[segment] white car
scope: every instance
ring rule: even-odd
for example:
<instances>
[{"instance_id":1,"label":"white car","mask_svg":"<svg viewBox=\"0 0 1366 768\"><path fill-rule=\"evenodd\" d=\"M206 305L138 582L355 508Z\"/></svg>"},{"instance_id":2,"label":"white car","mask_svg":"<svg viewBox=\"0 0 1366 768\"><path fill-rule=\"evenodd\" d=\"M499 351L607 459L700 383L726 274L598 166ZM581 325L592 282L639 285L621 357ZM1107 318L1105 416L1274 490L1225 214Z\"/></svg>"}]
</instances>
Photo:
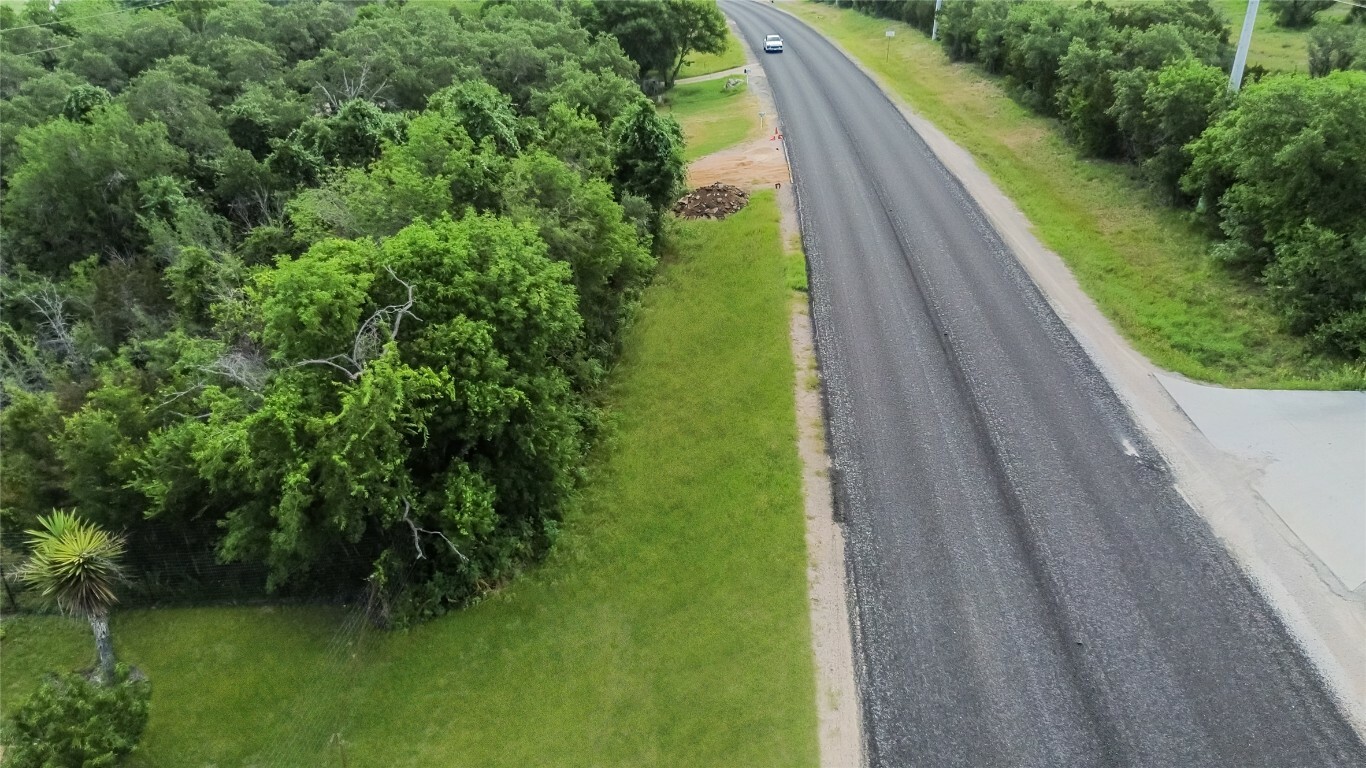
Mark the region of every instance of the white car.
<instances>
[{"instance_id":1,"label":"white car","mask_svg":"<svg viewBox=\"0 0 1366 768\"><path fill-rule=\"evenodd\" d=\"M765 37L764 44L764 50L767 54L775 52L779 53L783 52L783 40L778 34L770 34Z\"/></svg>"}]
</instances>

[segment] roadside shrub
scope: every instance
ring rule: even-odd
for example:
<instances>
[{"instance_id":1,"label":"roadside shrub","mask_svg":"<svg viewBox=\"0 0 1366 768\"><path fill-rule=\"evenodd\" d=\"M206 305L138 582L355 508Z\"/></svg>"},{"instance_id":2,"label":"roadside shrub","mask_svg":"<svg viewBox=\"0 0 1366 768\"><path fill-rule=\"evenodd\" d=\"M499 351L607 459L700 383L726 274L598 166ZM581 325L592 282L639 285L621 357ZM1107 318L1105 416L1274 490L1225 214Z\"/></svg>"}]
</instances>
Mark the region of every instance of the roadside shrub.
<instances>
[{"instance_id":1,"label":"roadside shrub","mask_svg":"<svg viewBox=\"0 0 1366 768\"><path fill-rule=\"evenodd\" d=\"M149 681L131 673L127 665L119 665L114 682L106 687L91 681L79 673L49 676L29 699L17 709L5 724L6 768L99 768L116 765L135 748L147 724L151 691Z\"/></svg>"},{"instance_id":2,"label":"roadside shrub","mask_svg":"<svg viewBox=\"0 0 1366 768\"><path fill-rule=\"evenodd\" d=\"M1103 6L1038 3L1021 3L1010 6L1005 23L1005 52L1003 72L1009 79L1019 101L1032 109L1051 116L1060 115L1056 99L1060 62L1072 46L1079 43L1098 45L1111 31L1108 9Z\"/></svg>"},{"instance_id":3,"label":"roadside shrub","mask_svg":"<svg viewBox=\"0 0 1366 768\"><path fill-rule=\"evenodd\" d=\"M1058 113L1069 136L1085 154L1106 158L1126 154L1132 159L1141 160L1154 152L1135 145L1132 136L1118 126L1122 117L1133 123L1135 108L1140 108L1142 93L1156 79L1158 70L1182 61L1216 72L1225 50L1220 36L1198 27L1164 22L1107 31L1095 44L1075 39L1059 63L1057 99ZM1171 150L1179 153L1181 146L1202 131L1206 123L1200 122L1193 133L1176 137ZM1208 112L1201 104L1196 112ZM1153 133L1152 138L1167 141Z\"/></svg>"},{"instance_id":4,"label":"roadside shrub","mask_svg":"<svg viewBox=\"0 0 1366 768\"><path fill-rule=\"evenodd\" d=\"M975 1L966 0L963 2L949 3L943 6L939 14L939 37L946 53L951 61L975 61L978 55L977 26L974 21Z\"/></svg>"},{"instance_id":5,"label":"roadside shrub","mask_svg":"<svg viewBox=\"0 0 1366 768\"><path fill-rule=\"evenodd\" d=\"M1274 76L1244 90L1237 103L1188 146L1193 162L1183 181L1186 191L1203 196L1206 215L1228 238L1215 251L1220 258L1266 282L1270 296L1293 330L1307 334L1325 349L1357 358L1366 353L1366 249L1363 242L1361 201L1366 198L1366 72L1335 72L1320 78L1292 75Z\"/></svg>"},{"instance_id":6,"label":"roadside shrub","mask_svg":"<svg viewBox=\"0 0 1366 768\"><path fill-rule=\"evenodd\" d=\"M1122 73L1116 83L1116 100L1109 113L1115 118L1128 157L1141 163L1144 174L1162 193L1175 203L1183 200L1179 182L1190 165L1190 153L1186 145L1195 139L1230 106L1233 100L1227 89L1227 76L1218 68L1187 58L1156 71L1137 69Z\"/></svg>"},{"instance_id":7,"label":"roadside shrub","mask_svg":"<svg viewBox=\"0 0 1366 768\"><path fill-rule=\"evenodd\" d=\"M1332 7L1336 0L1274 0L1272 4L1273 9L1276 14L1276 25L1287 28L1302 28L1312 25L1318 13Z\"/></svg>"},{"instance_id":8,"label":"roadside shrub","mask_svg":"<svg viewBox=\"0 0 1366 768\"><path fill-rule=\"evenodd\" d=\"M1269 296L1283 312L1293 331L1308 334L1318 345L1338 354L1359 359L1366 356L1366 229L1354 236L1341 234L1307 223L1276 248L1275 259L1264 274Z\"/></svg>"},{"instance_id":9,"label":"roadside shrub","mask_svg":"<svg viewBox=\"0 0 1366 768\"><path fill-rule=\"evenodd\" d=\"M672 116L660 116L648 102L636 102L615 120L610 129L615 168L613 183L619 198L633 194L647 200L655 212L661 212L675 200L685 181L685 165L683 161L683 140L681 128ZM658 213L653 228L657 228Z\"/></svg>"},{"instance_id":10,"label":"roadside shrub","mask_svg":"<svg viewBox=\"0 0 1366 768\"><path fill-rule=\"evenodd\" d=\"M1358 68L1366 65L1366 61L1358 62L1358 57L1366 53L1366 32L1358 27L1344 24L1318 26L1309 33L1308 48L1308 71L1311 76L1320 77L1328 74L1333 71L1351 69L1356 62Z\"/></svg>"},{"instance_id":11,"label":"roadside shrub","mask_svg":"<svg viewBox=\"0 0 1366 768\"><path fill-rule=\"evenodd\" d=\"M1272 76L1243 90L1236 103L1191 144L1192 167L1183 180L1186 191L1204 196L1207 216L1216 222L1227 237L1241 244L1239 261L1260 270L1272 259L1274 246L1289 239L1306 220L1343 234L1361 222L1360 200L1366 199L1366 73L1338 71L1318 79L1296 74Z\"/></svg>"}]
</instances>

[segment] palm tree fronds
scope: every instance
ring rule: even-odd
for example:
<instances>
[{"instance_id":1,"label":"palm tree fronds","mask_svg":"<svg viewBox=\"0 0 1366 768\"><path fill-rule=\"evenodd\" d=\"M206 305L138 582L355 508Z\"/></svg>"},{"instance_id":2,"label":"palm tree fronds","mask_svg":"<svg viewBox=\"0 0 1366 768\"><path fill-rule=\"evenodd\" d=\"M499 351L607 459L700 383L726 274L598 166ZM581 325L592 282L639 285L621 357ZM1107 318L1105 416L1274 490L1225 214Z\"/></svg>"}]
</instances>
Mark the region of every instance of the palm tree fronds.
<instances>
[{"instance_id":1,"label":"palm tree fronds","mask_svg":"<svg viewBox=\"0 0 1366 768\"><path fill-rule=\"evenodd\" d=\"M36 589L45 598L54 600L61 610L87 617L104 613L118 600L113 587L124 578L118 561L125 551L124 540L68 512L55 511L51 516L38 518L42 529L26 531L32 554L20 573L21 578Z\"/></svg>"}]
</instances>

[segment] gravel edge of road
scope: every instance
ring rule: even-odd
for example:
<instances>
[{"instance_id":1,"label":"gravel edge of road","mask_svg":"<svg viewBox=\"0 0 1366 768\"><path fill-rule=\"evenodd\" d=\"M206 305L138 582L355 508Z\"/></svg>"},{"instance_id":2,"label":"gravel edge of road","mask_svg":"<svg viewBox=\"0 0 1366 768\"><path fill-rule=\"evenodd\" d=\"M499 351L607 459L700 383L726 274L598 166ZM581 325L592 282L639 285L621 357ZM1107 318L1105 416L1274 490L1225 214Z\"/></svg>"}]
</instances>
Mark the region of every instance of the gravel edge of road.
<instances>
[{"instance_id":1,"label":"gravel edge of road","mask_svg":"<svg viewBox=\"0 0 1366 768\"><path fill-rule=\"evenodd\" d=\"M1039 241L1026 217L964 150L891 91L883 80L832 38L825 39L871 81L908 122L987 219L1052 308L1097 367L1134 420L1161 453L1177 479L1176 488L1205 521L1308 658L1338 707L1361 738L1366 742L1366 655L1360 651L1360 637L1366 637L1366 601L1341 589L1252 487L1254 471L1212 445L1164 390L1155 375L1160 371L1129 345L1079 285L1062 259ZM779 6L777 10L810 27L806 20Z\"/></svg>"}]
</instances>

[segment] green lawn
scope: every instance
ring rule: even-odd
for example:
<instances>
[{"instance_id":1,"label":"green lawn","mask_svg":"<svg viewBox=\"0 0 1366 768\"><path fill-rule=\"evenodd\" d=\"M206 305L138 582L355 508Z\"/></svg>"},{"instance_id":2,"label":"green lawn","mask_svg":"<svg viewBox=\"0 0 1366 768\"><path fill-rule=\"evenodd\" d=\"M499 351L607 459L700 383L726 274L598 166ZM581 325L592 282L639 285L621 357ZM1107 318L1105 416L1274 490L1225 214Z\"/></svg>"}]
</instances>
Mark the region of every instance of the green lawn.
<instances>
[{"instance_id":1,"label":"green lawn","mask_svg":"<svg viewBox=\"0 0 1366 768\"><path fill-rule=\"evenodd\" d=\"M971 65L949 63L937 44L905 25L811 2L786 6L839 43L890 84L896 93L965 149L1026 214L1040 239L1066 261L1083 287L1134 346L1160 366L1198 379L1232 386L1352 388L1363 386L1363 372L1311 353L1304 342L1284 332L1260 292L1235 279L1208 258L1209 237L1187 223L1186 214L1159 202L1126 165L1081 159L1061 137L1055 122L1032 114L1008 98L1000 82ZM884 31L890 26L899 29L884 60Z\"/></svg>"},{"instance_id":2,"label":"green lawn","mask_svg":"<svg viewBox=\"0 0 1366 768\"><path fill-rule=\"evenodd\" d=\"M705 54L695 53L689 56L678 76L684 78L709 74L743 66L746 62L743 47L733 33L728 30L726 47L720 54Z\"/></svg>"},{"instance_id":3,"label":"green lawn","mask_svg":"<svg viewBox=\"0 0 1366 768\"><path fill-rule=\"evenodd\" d=\"M152 721L134 766L339 766L343 749L349 766L434 765L505 766L802 766L816 763L815 693L806 599L806 558L787 328L789 292L773 193L764 191L729 220L679 223L672 249L644 302L609 392L613 422L551 560L481 604L405 632L381 633L345 623L353 614L340 609L251 607L124 611L114 615L114 635L119 654L147 671L154 684ZM41 670L86 665L92 656L88 628L74 620L7 616L0 654L4 669L0 703L7 710L31 690Z\"/></svg>"},{"instance_id":4,"label":"green lawn","mask_svg":"<svg viewBox=\"0 0 1366 768\"><path fill-rule=\"evenodd\" d=\"M667 103L660 111L674 116L683 124L686 143L685 158L690 161L737 144L756 133L759 127L757 102L742 83L728 91L724 89L726 78L675 86L666 96Z\"/></svg>"},{"instance_id":5,"label":"green lawn","mask_svg":"<svg viewBox=\"0 0 1366 768\"><path fill-rule=\"evenodd\" d=\"M1248 57L1248 65L1260 65L1270 70L1308 72L1307 44L1310 28L1291 30L1276 26L1274 22L1276 17L1274 2L1263 2L1258 10ZM1227 17L1231 31L1231 41L1236 47L1247 8L1247 0L1214 0L1214 5ZM1315 24L1339 24L1345 17L1350 9L1346 4L1338 3L1317 15Z\"/></svg>"}]
</instances>

